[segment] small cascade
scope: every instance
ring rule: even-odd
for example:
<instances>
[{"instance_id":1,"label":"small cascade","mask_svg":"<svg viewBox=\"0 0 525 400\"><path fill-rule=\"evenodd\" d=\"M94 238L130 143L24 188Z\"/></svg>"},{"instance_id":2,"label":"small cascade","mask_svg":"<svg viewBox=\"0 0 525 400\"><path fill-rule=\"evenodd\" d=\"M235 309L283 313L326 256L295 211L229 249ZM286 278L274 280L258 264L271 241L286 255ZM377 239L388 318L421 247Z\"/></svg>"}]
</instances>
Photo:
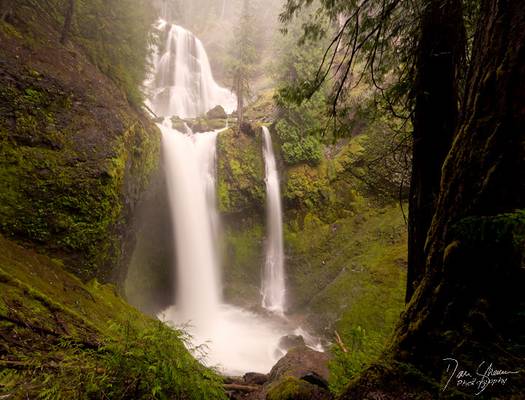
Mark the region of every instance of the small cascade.
<instances>
[{"instance_id":1,"label":"small cascade","mask_svg":"<svg viewBox=\"0 0 525 400\"><path fill-rule=\"evenodd\" d=\"M285 293L284 258L282 221L282 210L278 172L270 133L267 127L263 127L263 153L265 164L265 175L267 202L267 231L266 258L262 282L262 306L267 309L278 314L283 315L285 310Z\"/></svg>"}]
</instances>

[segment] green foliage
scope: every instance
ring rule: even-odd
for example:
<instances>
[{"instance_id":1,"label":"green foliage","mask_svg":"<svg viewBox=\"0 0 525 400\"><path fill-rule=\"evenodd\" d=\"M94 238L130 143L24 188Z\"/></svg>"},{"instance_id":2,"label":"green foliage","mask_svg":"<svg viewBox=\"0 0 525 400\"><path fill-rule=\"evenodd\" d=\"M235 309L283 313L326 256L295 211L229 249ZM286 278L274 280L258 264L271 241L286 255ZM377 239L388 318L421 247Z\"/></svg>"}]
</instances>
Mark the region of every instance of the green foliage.
<instances>
[{"instance_id":1,"label":"green foliage","mask_svg":"<svg viewBox=\"0 0 525 400\"><path fill-rule=\"evenodd\" d=\"M285 36L276 37L275 61L272 72L278 88L275 100L279 110L278 119L275 128L279 136L284 160L290 165L306 162L313 165L319 163L322 158L321 138L325 135L329 121L326 107L328 93L323 86L305 101L295 101L296 92L290 89L290 85L300 85L305 82L304 77L315 73L317 66L323 58L322 45L309 43L302 45L298 44L300 36L300 26L293 26Z\"/></svg>"},{"instance_id":2,"label":"green foliage","mask_svg":"<svg viewBox=\"0 0 525 400\"><path fill-rule=\"evenodd\" d=\"M75 5L71 29L69 37L71 42L83 49L85 53L94 64L105 74L113 80L126 95L129 102L138 107L142 102L141 86L147 73L150 45L154 39L151 27L155 17L154 10L149 0L75 0ZM29 32L24 32L23 39L31 44L44 43L49 46L43 39L41 30L43 25L45 30L51 28L54 33L57 47L69 2L65 0L50 0L37 2L30 0L20 0L15 12L19 19L33 25L37 19L40 26L31 26Z\"/></svg>"},{"instance_id":3,"label":"green foliage","mask_svg":"<svg viewBox=\"0 0 525 400\"><path fill-rule=\"evenodd\" d=\"M256 19L253 13L253 9L252 0L243 0L238 25L234 31L234 35L229 52L229 56L227 60L227 68L232 84L233 90L237 96L238 102L238 108L237 110L239 122L242 122L244 102L251 94L250 84L253 77L257 60L257 51L255 43L256 35Z\"/></svg>"},{"instance_id":4,"label":"green foliage","mask_svg":"<svg viewBox=\"0 0 525 400\"><path fill-rule=\"evenodd\" d=\"M315 165L319 163L322 157L322 149L321 144L317 138L308 134L302 135L298 127L284 120L279 120L275 128L282 144L281 148L285 162L290 165L305 162L312 165Z\"/></svg>"},{"instance_id":5,"label":"green foliage","mask_svg":"<svg viewBox=\"0 0 525 400\"><path fill-rule=\"evenodd\" d=\"M344 349L338 345L333 345L331 349L333 357L329 364L330 372L330 390L337 395L342 394L349 381L371 363L379 356L385 345L385 338L376 332L369 333L360 326L351 325L344 328L341 339Z\"/></svg>"},{"instance_id":6,"label":"green foliage","mask_svg":"<svg viewBox=\"0 0 525 400\"><path fill-rule=\"evenodd\" d=\"M280 15L285 31L294 29L293 25L300 25L299 44L309 46L316 44L322 49L324 57L315 64L315 73L306 71L299 79L293 80L283 88L283 93L289 101L299 104L313 96L317 91L329 88L329 94L326 98L330 106L330 116L334 118L334 136L341 136L347 132L337 130L337 122L344 126L353 110L348 101L352 93L361 81L372 88L378 98L387 98L388 108L396 116L402 114L408 115L410 106L407 102L409 91L408 83L412 78L415 51L414 40L416 33L418 16L416 8L409 2L394 0L386 0L381 3L337 0L315 2L311 0L287 0ZM395 94L390 93L390 88L395 88Z\"/></svg>"},{"instance_id":7,"label":"green foliage","mask_svg":"<svg viewBox=\"0 0 525 400\"><path fill-rule=\"evenodd\" d=\"M172 329L159 321L144 329L137 329L129 321L126 325L114 324L109 328L115 332L114 336L120 339L110 341L99 350L103 353L101 364L106 368L107 378L103 380L104 386L99 389L99 393L111 398L118 398L128 391L130 387L134 390L133 398L152 399L226 399L224 394L219 376L196 361L185 348L184 343L189 344L190 338L183 332Z\"/></svg>"},{"instance_id":8,"label":"green foliage","mask_svg":"<svg viewBox=\"0 0 525 400\"><path fill-rule=\"evenodd\" d=\"M357 206L364 201L357 190L358 183L348 166L363 152L359 137L333 146L324 147L324 156L318 165L314 166L303 163L288 167L285 177L285 185L283 189L283 197L288 207L301 214L312 212L325 222L331 222L335 220L352 214Z\"/></svg>"}]
</instances>

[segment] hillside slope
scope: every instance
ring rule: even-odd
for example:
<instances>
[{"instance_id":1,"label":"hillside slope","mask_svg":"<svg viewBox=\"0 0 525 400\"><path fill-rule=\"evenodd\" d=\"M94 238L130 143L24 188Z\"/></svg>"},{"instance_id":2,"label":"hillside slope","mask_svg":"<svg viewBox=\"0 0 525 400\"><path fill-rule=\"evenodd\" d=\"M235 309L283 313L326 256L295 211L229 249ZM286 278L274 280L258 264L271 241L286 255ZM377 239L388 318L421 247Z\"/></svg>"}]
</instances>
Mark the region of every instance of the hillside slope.
<instances>
[{"instance_id":1,"label":"hillside slope","mask_svg":"<svg viewBox=\"0 0 525 400\"><path fill-rule=\"evenodd\" d=\"M8 21L0 25L0 232L29 246L35 246L53 256L67 261L68 268L84 278L96 277L105 281L120 281L125 273L125 266L133 240L133 231L129 229L132 211L139 200L151 173L157 166L159 157L160 135L156 127L141 113L130 106L122 90L96 67L74 43L64 46L58 42L58 33L53 28L53 22L29 7L20 7Z\"/></svg>"}]
</instances>

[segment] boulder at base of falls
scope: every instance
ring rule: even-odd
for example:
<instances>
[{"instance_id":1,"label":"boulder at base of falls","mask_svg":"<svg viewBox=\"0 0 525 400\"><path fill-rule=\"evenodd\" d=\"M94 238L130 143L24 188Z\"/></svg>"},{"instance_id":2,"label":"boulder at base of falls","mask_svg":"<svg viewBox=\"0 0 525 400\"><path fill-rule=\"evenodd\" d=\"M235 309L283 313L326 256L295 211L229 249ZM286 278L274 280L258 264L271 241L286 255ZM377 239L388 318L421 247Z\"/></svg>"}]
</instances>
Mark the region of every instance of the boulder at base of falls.
<instances>
[{"instance_id":1,"label":"boulder at base of falls","mask_svg":"<svg viewBox=\"0 0 525 400\"><path fill-rule=\"evenodd\" d=\"M305 342L303 336L299 335L296 335L290 334L288 335L282 336L279 341L279 343L278 347L285 352L293 348L298 347L305 346Z\"/></svg>"},{"instance_id":2,"label":"boulder at base of falls","mask_svg":"<svg viewBox=\"0 0 525 400\"><path fill-rule=\"evenodd\" d=\"M268 375L266 374L251 372L249 372L243 375L243 382L246 384L258 385L262 385L268 381Z\"/></svg>"},{"instance_id":3,"label":"boulder at base of falls","mask_svg":"<svg viewBox=\"0 0 525 400\"><path fill-rule=\"evenodd\" d=\"M242 377L231 377L225 379L225 385L229 399L238 400L333 400L332 396L328 389L328 364L329 358L327 354L313 350L303 344L293 348L275 364L268 375L257 373L247 373Z\"/></svg>"},{"instance_id":4,"label":"boulder at base of falls","mask_svg":"<svg viewBox=\"0 0 525 400\"><path fill-rule=\"evenodd\" d=\"M277 362L270 372L268 381L263 387L261 394L260 399L273 400L325 400L332 399L332 396L328 389L328 364L329 358L327 354L310 349L303 344L293 348L283 357Z\"/></svg>"},{"instance_id":5,"label":"boulder at base of falls","mask_svg":"<svg viewBox=\"0 0 525 400\"><path fill-rule=\"evenodd\" d=\"M206 113L206 117L209 119L225 119L228 117L227 114L222 106L218 105L217 105Z\"/></svg>"}]
</instances>

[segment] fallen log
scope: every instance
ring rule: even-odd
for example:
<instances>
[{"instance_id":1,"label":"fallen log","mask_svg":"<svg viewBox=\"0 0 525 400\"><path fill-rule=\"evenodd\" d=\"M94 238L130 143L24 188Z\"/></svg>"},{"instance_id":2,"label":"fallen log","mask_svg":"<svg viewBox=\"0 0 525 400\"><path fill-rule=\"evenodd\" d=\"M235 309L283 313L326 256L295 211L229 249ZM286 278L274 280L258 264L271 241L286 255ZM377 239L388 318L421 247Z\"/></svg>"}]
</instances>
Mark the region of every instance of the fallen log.
<instances>
[{"instance_id":1,"label":"fallen log","mask_svg":"<svg viewBox=\"0 0 525 400\"><path fill-rule=\"evenodd\" d=\"M223 388L228 391L232 391L251 392L258 391L261 387L257 385L247 385L231 383L227 383L229 384L223 384Z\"/></svg>"}]
</instances>

